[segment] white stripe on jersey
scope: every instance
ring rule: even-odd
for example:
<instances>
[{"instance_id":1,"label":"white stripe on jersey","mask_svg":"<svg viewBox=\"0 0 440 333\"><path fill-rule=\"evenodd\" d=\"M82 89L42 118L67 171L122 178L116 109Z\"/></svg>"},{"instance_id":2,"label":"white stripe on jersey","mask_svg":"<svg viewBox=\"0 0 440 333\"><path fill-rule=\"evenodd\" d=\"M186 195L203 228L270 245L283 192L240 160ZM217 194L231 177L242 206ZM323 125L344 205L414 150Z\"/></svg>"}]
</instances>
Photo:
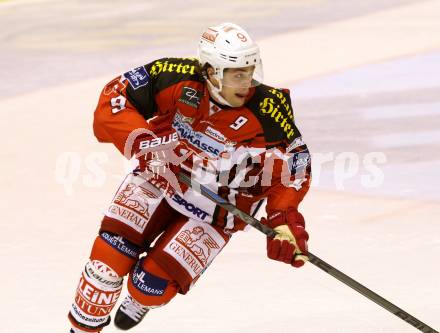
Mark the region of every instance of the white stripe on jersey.
<instances>
[{"instance_id":1,"label":"white stripe on jersey","mask_svg":"<svg viewBox=\"0 0 440 333\"><path fill-rule=\"evenodd\" d=\"M226 219L226 224L225 229L233 229L234 225L234 215L230 212L228 212ZM236 204L236 194L239 193L235 190L230 188L230 192L228 196L228 200L231 204L235 206Z\"/></svg>"}]
</instances>

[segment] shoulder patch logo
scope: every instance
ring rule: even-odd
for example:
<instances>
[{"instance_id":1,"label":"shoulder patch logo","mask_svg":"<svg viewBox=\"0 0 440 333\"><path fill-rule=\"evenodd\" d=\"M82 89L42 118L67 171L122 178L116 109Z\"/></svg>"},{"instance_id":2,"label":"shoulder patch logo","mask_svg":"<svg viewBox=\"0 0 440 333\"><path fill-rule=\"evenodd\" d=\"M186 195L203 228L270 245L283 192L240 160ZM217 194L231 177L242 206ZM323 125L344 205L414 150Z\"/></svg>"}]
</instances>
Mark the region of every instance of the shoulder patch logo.
<instances>
[{"instance_id":1,"label":"shoulder patch logo","mask_svg":"<svg viewBox=\"0 0 440 333\"><path fill-rule=\"evenodd\" d=\"M133 89L135 90L143 86L145 86L149 83L150 79L150 77L148 73L144 67L140 65L140 67L135 68L132 70L123 74L123 78L124 76L129 82Z\"/></svg>"},{"instance_id":2,"label":"shoulder patch logo","mask_svg":"<svg viewBox=\"0 0 440 333\"><path fill-rule=\"evenodd\" d=\"M184 86L182 90L182 94L178 101L195 108L199 107L202 94L202 92L190 87L189 87Z\"/></svg>"}]
</instances>

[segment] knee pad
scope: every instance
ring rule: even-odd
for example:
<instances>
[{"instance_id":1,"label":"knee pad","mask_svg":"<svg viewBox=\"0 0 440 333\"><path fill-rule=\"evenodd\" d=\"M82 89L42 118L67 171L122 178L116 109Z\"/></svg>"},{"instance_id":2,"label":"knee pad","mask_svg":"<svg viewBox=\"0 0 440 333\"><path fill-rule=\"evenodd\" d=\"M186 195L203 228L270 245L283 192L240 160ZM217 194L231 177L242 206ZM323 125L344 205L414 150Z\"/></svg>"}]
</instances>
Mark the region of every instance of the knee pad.
<instances>
[{"instance_id":1,"label":"knee pad","mask_svg":"<svg viewBox=\"0 0 440 333\"><path fill-rule=\"evenodd\" d=\"M148 306L150 308L158 307L166 304L177 294L179 287L177 283L158 265L150 258L148 256L138 261L131 273L130 274L129 280L127 285L129 294L139 303L144 306Z\"/></svg>"},{"instance_id":2,"label":"knee pad","mask_svg":"<svg viewBox=\"0 0 440 333\"><path fill-rule=\"evenodd\" d=\"M121 291L123 282L123 277L119 276L113 269L104 263L98 260L91 260L86 264L76 291L75 299L69 314L69 318L73 326L81 330L92 332L99 332L102 328L110 323L110 313L116 303Z\"/></svg>"},{"instance_id":3,"label":"knee pad","mask_svg":"<svg viewBox=\"0 0 440 333\"><path fill-rule=\"evenodd\" d=\"M128 274L138 259L139 255L143 250L138 246L124 238L115 234L105 231L101 231L99 235L95 240L90 257L91 260L98 260L107 264L120 276L124 276Z\"/></svg>"},{"instance_id":4,"label":"knee pad","mask_svg":"<svg viewBox=\"0 0 440 333\"><path fill-rule=\"evenodd\" d=\"M152 259L167 271L180 286L179 292L183 294L187 293L229 241L230 237L222 228L216 226L212 226L207 223L185 218L175 223L167 229L157 241L149 255Z\"/></svg>"},{"instance_id":5,"label":"knee pad","mask_svg":"<svg viewBox=\"0 0 440 333\"><path fill-rule=\"evenodd\" d=\"M127 176L119 188L106 212L101 225L103 229L122 235L128 239L139 245L143 245L146 236L156 229L158 225L166 224L169 217L159 216L163 212L163 207L167 205L160 190L145 180L146 179L134 172Z\"/></svg>"}]
</instances>

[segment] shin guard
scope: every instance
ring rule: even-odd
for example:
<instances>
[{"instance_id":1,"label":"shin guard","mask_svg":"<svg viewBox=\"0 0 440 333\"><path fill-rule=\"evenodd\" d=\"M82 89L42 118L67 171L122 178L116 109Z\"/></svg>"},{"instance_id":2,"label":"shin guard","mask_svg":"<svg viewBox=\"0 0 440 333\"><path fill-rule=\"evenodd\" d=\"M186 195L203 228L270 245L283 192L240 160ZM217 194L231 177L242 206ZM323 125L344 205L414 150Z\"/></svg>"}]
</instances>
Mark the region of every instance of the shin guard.
<instances>
[{"instance_id":1,"label":"shin guard","mask_svg":"<svg viewBox=\"0 0 440 333\"><path fill-rule=\"evenodd\" d=\"M85 331L94 332L99 332L105 326L109 324L110 320L110 313L116 303L122 288L123 278L118 275L115 271L103 263L97 260L88 261L86 265L77 288L75 299L69 314L69 318L73 326Z\"/></svg>"},{"instance_id":2,"label":"shin guard","mask_svg":"<svg viewBox=\"0 0 440 333\"><path fill-rule=\"evenodd\" d=\"M123 278L132 268L136 261L140 251L138 247L119 236L106 232L102 232L95 240L91 253L90 260L86 265L76 292L75 300L69 313L69 318L73 326L74 330L93 332L98 332L110 322L110 313L114 306L120 294L122 288Z\"/></svg>"}]
</instances>

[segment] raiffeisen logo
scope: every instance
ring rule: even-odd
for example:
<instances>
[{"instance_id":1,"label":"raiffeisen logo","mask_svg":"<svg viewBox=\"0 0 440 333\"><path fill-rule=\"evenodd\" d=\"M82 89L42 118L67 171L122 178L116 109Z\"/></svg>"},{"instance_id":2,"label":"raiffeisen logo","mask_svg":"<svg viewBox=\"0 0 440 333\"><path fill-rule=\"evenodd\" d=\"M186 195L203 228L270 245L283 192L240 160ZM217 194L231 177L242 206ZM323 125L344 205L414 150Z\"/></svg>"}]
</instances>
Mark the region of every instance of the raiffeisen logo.
<instances>
[{"instance_id":1,"label":"raiffeisen logo","mask_svg":"<svg viewBox=\"0 0 440 333\"><path fill-rule=\"evenodd\" d=\"M173 126L181 139L185 139L191 144L197 148L213 156L217 157L225 150L225 146L212 138L202 133L193 130L191 126L183 121L181 114L176 114L173 122Z\"/></svg>"}]
</instances>

